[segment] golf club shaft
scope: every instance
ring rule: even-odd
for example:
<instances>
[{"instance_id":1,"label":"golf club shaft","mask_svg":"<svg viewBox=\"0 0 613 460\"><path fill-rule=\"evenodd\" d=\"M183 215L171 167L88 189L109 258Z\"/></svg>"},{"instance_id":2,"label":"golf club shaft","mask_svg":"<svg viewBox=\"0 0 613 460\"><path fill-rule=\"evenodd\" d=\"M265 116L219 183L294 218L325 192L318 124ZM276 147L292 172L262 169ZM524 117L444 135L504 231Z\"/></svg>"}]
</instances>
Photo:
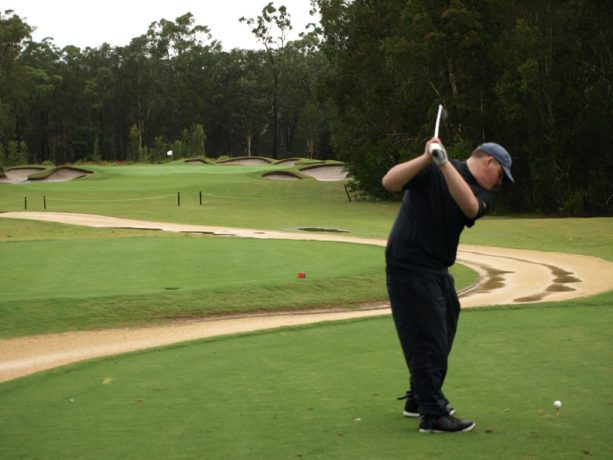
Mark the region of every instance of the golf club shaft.
<instances>
[{"instance_id":1,"label":"golf club shaft","mask_svg":"<svg viewBox=\"0 0 613 460\"><path fill-rule=\"evenodd\" d=\"M435 125L434 137L438 137L439 133L439 129L441 117L442 115L443 107L440 103L438 107L438 112Z\"/></svg>"}]
</instances>

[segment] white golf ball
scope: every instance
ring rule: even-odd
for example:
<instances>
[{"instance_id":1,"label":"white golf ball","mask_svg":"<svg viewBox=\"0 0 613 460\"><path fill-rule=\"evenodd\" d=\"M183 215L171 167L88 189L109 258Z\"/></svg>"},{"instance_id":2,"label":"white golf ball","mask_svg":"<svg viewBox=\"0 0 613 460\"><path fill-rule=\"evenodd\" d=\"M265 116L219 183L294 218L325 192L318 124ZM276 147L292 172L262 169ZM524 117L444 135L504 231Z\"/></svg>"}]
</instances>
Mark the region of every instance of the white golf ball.
<instances>
[{"instance_id":1,"label":"white golf ball","mask_svg":"<svg viewBox=\"0 0 613 460\"><path fill-rule=\"evenodd\" d=\"M553 403L554 408L560 408L562 404L561 401L557 400Z\"/></svg>"}]
</instances>

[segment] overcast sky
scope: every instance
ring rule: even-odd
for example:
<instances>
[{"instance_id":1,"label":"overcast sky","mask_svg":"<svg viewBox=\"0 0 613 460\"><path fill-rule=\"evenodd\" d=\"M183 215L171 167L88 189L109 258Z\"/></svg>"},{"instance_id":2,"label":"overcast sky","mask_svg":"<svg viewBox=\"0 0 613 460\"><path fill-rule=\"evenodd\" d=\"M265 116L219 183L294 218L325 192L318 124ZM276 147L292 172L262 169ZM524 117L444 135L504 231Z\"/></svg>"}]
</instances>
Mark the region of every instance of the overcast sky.
<instances>
[{"instance_id":1,"label":"overcast sky","mask_svg":"<svg viewBox=\"0 0 613 460\"><path fill-rule=\"evenodd\" d=\"M55 45L61 48L68 45L74 45L82 48L89 47L97 47L106 42L113 46L127 46L131 39L146 33L150 24L163 18L174 21L177 17L189 12L193 13L196 24L209 26L213 38L222 42L225 51L233 48L254 49L261 48L247 25L238 21L243 16L250 18L258 16L269 0L118 0L2 0L1 11L11 10L24 19L27 24L37 29L33 34L34 41L41 41L46 37L52 37ZM293 28L288 40L295 40L309 22L314 22L314 18L309 15L310 0L277 0L273 2L276 7L285 5L290 15Z\"/></svg>"}]
</instances>

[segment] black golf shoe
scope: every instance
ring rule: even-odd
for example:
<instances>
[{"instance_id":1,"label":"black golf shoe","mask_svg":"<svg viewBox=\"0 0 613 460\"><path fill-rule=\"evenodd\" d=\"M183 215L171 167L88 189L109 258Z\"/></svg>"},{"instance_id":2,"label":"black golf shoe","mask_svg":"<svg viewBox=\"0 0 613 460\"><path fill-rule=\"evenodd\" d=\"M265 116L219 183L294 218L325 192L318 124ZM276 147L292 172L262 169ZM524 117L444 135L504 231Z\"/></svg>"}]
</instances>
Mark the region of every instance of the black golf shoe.
<instances>
[{"instance_id":1,"label":"black golf shoe","mask_svg":"<svg viewBox=\"0 0 613 460\"><path fill-rule=\"evenodd\" d=\"M425 433L452 433L469 432L477 425L472 421L468 420L461 420L456 418L451 415L437 416L425 415L420 417L420 432Z\"/></svg>"}]
</instances>

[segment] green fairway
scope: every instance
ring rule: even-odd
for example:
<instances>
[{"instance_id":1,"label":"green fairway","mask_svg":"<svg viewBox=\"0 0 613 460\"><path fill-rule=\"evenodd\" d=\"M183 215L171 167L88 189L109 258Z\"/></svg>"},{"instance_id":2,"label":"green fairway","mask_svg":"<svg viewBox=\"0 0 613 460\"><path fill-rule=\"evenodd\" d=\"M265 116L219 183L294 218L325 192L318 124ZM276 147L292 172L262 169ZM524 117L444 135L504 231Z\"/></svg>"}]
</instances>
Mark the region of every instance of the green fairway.
<instances>
[{"instance_id":1,"label":"green fairway","mask_svg":"<svg viewBox=\"0 0 613 460\"><path fill-rule=\"evenodd\" d=\"M0 443L3 447L3 458L154 459L300 458L375 459L546 459L609 458L613 453L609 435L610 371L613 312L608 295L584 305L577 303L513 309L472 310L464 313L446 391L461 416L475 417L477 430L467 435L423 435L417 431L417 421L402 417L402 402L395 399L405 391L406 376L390 318L386 317L208 340L76 365L0 385L0 403L4 415L0 420ZM556 416L551 403L558 398L563 404L560 416Z\"/></svg>"},{"instance_id":2,"label":"green fairway","mask_svg":"<svg viewBox=\"0 0 613 460\"><path fill-rule=\"evenodd\" d=\"M383 269L383 248L375 246L332 243L187 236L161 237L101 237L95 238L0 242L0 290L3 294L0 304L0 337L139 324L144 325L177 318L200 317L214 314L337 306L351 307L370 302L383 302L386 296ZM462 286L474 281L475 274L466 269L459 273ZM298 272L306 272L306 278L298 279Z\"/></svg>"},{"instance_id":3,"label":"green fairway","mask_svg":"<svg viewBox=\"0 0 613 460\"><path fill-rule=\"evenodd\" d=\"M359 245L292 241L265 241L206 237L202 235L180 235L142 230L96 229L22 220L0 219L0 270L8 275L0 278L0 318L0 337L134 325L148 325L179 318L191 318L217 314L256 311L288 310L334 306L353 307L386 300L382 248ZM297 231L299 227L338 228L357 235L385 238L397 204L349 202L341 182L293 181L273 181L260 178L265 171L285 169L279 166L193 165L175 162L163 165L87 166L96 174L78 180L58 183L1 184L0 210L18 210L27 195L30 209L40 209L46 202L48 211L80 212L163 221ZM477 274L459 265L453 269L459 289L475 283ZM297 275L301 270L307 273L307 279L298 280ZM178 207L177 195L180 191L182 198ZM198 200L203 190L203 206Z\"/></svg>"},{"instance_id":4,"label":"green fairway","mask_svg":"<svg viewBox=\"0 0 613 460\"><path fill-rule=\"evenodd\" d=\"M393 204L349 201L342 182L325 182L309 179L294 181L267 180L261 177L265 172L287 169L283 166L197 165L176 162L162 165L86 166L97 173L82 179L60 183L1 184L0 211L24 210L24 197L28 199L28 210L43 211L46 197L47 211L77 212L170 222L268 229L295 230L300 227L342 228L360 236L377 237L387 234L397 206ZM179 192L181 200L179 207L177 197ZM202 207L200 203L200 192L202 192Z\"/></svg>"},{"instance_id":5,"label":"green fairway","mask_svg":"<svg viewBox=\"0 0 613 460\"><path fill-rule=\"evenodd\" d=\"M608 433L613 329L613 290L598 296L548 304L463 311L445 389L459 415L476 419L476 432L454 436L420 435L416 421L401 417L402 402L395 399L406 391L407 375L390 317L382 317L204 340L72 365L0 384L0 452L2 458L154 459L303 458L370 459L544 459L609 458L613 453ZM173 319L231 312L359 305L385 299L383 247L340 243L258 240L121 229L100 229L0 218L0 292L0 337L116 326L160 323ZM93 167L95 176L68 183L2 185L0 210L18 210L26 193L30 204L47 202L51 211L81 212L162 221L296 231L303 226L340 228L361 236L385 238L399 204L349 202L341 184L310 181L277 182L260 179L261 172L275 167L195 166L176 164ZM462 243L585 254L613 260L613 219L518 219L494 217L484 219L463 234ZM474 282L475 272L454 266L458 289ZM551 403L562 400L562 414L556 416ZM198 190L206 190L204 207L198 204ZM181 207L177 206L177 190L182 193ZM306 279L297 279L299 270L307 273Z\"/></svg>"},{"instance_id":6,"label":"green fairway","mask_svg":"<svg viewBox=\"0 0 613 460\"><path fill-rule=\"evenodd\" d=\"M251 240L234 238L158 238L136 237L132 238L105 238L92 240L56 241L36 241L7 244L3 246L0 268L5 275L0 282L4 301L45 298L116 296L120 295L131 296L177 290L192 290L247 289L251 286L265 285L296 284L297 273L304 270L309 276L304 282L348 277L363 274L372 275L382 271L382 247L318 242L297 243L290 241ZM29 280L33 281L26 290L22 288Z\"/></svg>"},{"instance_id":7,"label":"green fairway","mask_svg":"<svg viewBox=\"0 0 613 460\"><path fill-rule=\"evenodd\" d=\"M0 219L0 271L5 274L0 280L0 318L0 337L133 325L147 325L180 318L199 318L210 315L259 311L290 310L333 306L352 307L386 301L382 247L344 243L226 238L138 231L131 238L128 230L83 229L56 224ZM460 289L476 282L476 272L457 265L453 271ZM298 279L298 272L306 272L306 278Z\"/></svg>"}]
</instances>

